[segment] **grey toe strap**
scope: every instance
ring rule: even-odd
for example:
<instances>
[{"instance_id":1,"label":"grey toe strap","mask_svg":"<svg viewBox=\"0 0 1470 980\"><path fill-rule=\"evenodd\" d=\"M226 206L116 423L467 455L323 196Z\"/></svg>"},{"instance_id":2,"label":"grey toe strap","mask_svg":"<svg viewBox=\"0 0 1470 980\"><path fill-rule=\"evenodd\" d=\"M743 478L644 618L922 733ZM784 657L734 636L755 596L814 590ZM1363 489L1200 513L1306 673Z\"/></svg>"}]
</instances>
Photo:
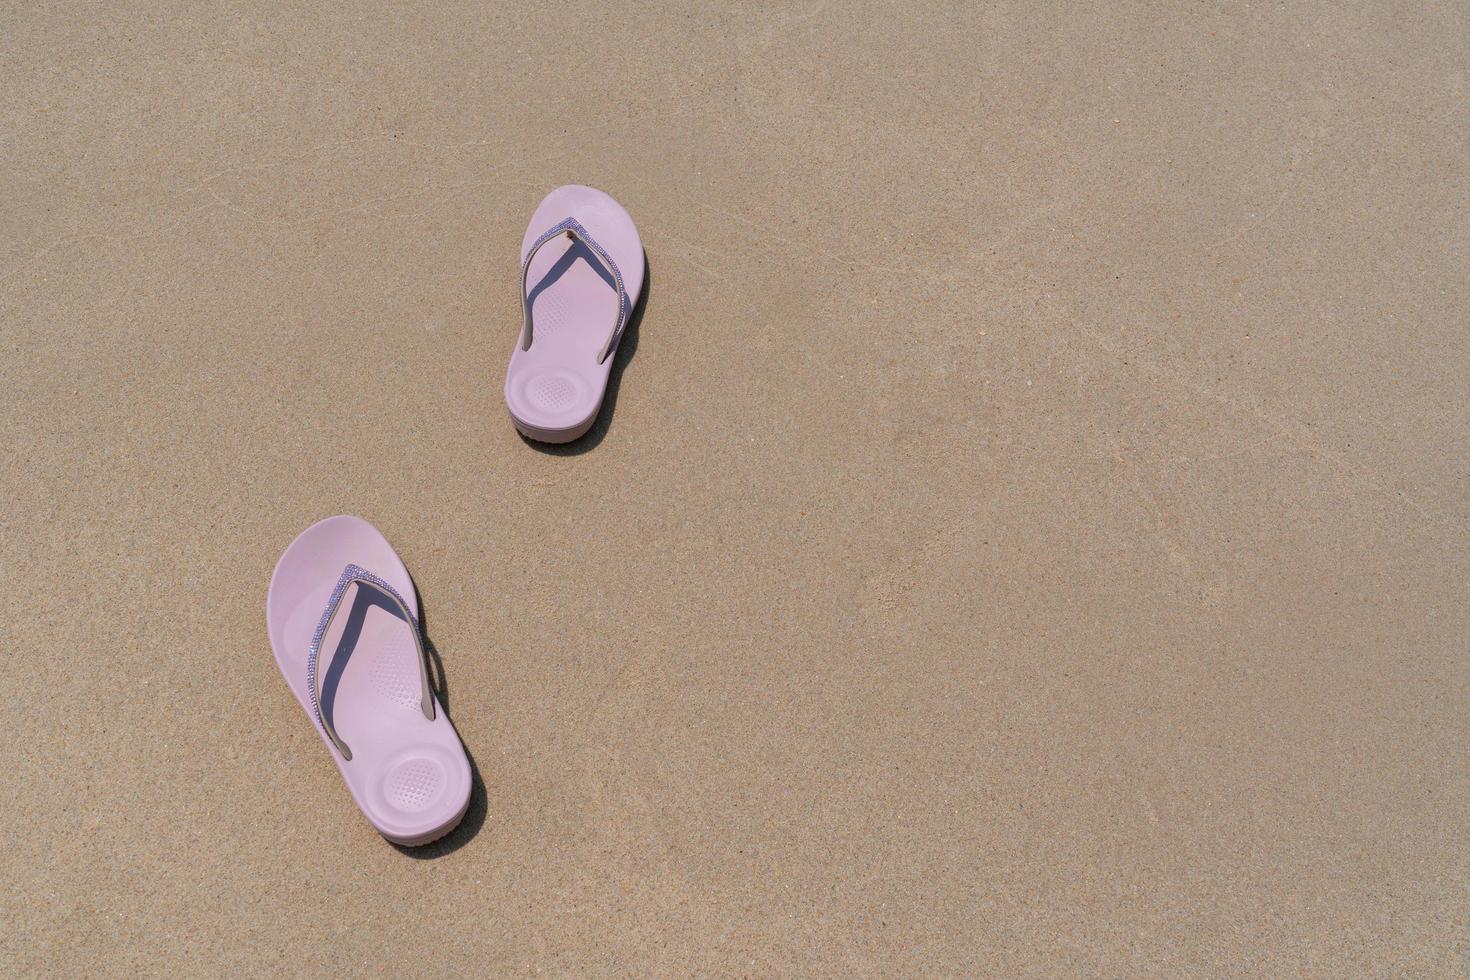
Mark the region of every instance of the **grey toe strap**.
<instances>
[{"instance_id":1,"label":"grey toe strap","mask_svg":"<svg viewBox=\"0 0 1470 980\"><path fill-rule=\"evenodd\" d=\"M527 289L527 279L531 261L543 245L564 234L576 242L582 243L590 254L601 262L611 276L618 300L618 312L607 341L596 357L600 365L615 348L631 312L631 305L620 270L606 249L596 242L585 228L573 218L567 218L543 233L530 248L523 263L521 275L521 293L523 300L523 327L519 342L522 350L529 350L532 342L533 328L532 304L533 296Z\"/></svg>"},{"instance_id":2,"label":"grey toe strap","mask_svg":"<svg viewBox=\"0 0 1470 980\"><path fill-rule=\"evenodd\" d=\"M351 750L338 735L333 724L333 706L342 675L360 637L367 611L375 606L403 621L413 637L418 657L421 682L421 710L425 718L431 721L435 718L435 705L429 677L429 670L419 625L402 596L387 582L354 564L348 564L344 570L329 600L311 641L307 661L307 684L316 720L346 761L352 760ZM344 626L323 678L319 666L322 644L338 614L349 591L353 597Z\"/></svg>"}]
</instances>

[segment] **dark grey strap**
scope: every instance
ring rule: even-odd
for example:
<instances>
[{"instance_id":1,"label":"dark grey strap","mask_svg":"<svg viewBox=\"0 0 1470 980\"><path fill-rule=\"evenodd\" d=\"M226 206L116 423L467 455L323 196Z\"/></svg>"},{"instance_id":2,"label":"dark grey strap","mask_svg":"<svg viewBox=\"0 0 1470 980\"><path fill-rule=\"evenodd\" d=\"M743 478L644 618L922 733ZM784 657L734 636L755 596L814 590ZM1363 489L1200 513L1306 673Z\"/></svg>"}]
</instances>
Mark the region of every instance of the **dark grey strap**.
<instances>
[{"instance_id":1,"label":"dark grey strap","mask_svg":"<svg viewBox=\"0 0 1470 980\"><path fill-rule=\"evenodd\" d=\"M530 350L533 332L531 296L527 289L527 277L532 259L542 246L563 234L580 241L608 268L614 281L618 302L618 314L608 339L598 354L597 363L602 364L610 352L614 350L631 312L629 299L620 270L607 251L595 241L583 226L573 218L567 218L542 234L528 251L521 271L521 290L523 301L523 327L519 342L522 350Z\"/></svg>"},{"instance_id":2,"label":"dark grey strap","mask_svg":"<svg viewBox=\"0 0 1470 980\"><path fill-rule=\"evenodd\" d=\"M427 658L419 625L401 595L387 582L356 565L348 564L340 578L324 611L309 648L307 663L307 682L316 719L346 761L353 759L350 749L337 734L332 719L335 694L343 672L357 644L368 609L375 606L402 620L412 634L418 656L421 680L421 710L427 720L434 721L435 711ZM323 682L318 671L321 645L341 607L341 600L354 583L358 586L342 635L330 660L326 678Z\"/></svg>"}]
</instances>

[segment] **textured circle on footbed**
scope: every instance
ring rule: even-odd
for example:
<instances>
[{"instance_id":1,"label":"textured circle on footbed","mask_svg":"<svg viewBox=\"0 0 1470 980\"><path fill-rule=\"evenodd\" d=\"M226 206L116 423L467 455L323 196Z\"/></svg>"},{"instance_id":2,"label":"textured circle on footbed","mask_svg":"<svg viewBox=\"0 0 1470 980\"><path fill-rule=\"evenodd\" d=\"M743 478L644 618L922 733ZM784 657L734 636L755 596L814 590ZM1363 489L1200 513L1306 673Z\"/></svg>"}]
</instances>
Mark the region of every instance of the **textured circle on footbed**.
<instances>
[{"instance_id":1,"label":"textured circle on footbed","mask_svg":"<svg viewBox=\"0 0 1470 980\"><path fill-rule=\"evenodd\" d=\"M563 376L556 374L544 374L534 378L528 383L527 390L528 399L539 408L549 411L561 411L573 405L577 398L577 390L575 384Z\"/></svg>"},{"instance_id":2,"label":"textured circle on footbed","mask_svg":"<svg viewBox=\"0 0 1470 980\"><path fill-rule=\"evenodd\" d=\"M389 803L402 812L416 812L427 808L439 794L445 783L445 772L435 759L420 757L405 760L391 770L385 782L385 796Z\"/></svg>"},{"instance_id":3,"label":"textured circle on footbed","mask_svg":"<svg viewBox=\"0 0 1470 980\"><path fill-rule=\"evenodd\" d=\"M520 387L520 397L529 409L552 418L574 412L584 399L585 385L571 372L558 370L539 371L525 378Z\"/></svg>"}]
</instances>

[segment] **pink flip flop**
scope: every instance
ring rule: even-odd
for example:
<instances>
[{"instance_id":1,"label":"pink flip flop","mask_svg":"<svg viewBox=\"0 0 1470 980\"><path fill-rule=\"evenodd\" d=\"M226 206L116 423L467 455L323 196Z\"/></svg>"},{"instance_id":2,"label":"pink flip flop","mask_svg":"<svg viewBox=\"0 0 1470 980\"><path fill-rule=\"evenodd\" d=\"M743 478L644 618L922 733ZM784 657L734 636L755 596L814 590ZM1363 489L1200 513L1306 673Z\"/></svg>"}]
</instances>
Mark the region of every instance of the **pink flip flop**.
<instances>
[{"instance_id":1,"label":"pink flip flop","mask_svg":"<svg viewBox=\"0 0 1470 980\"><path fill-rule=\"evenodd\" d=\"M339 516L320 521L299 535L283 553L272 576L267 601L267 625L276 660L291 689L327 745L356 802L372 825L391 842L411 846L429 843L454 829L467 810L472 782L470 766L460 739L433 693L419 625L416 593L404 565L381 533L359 517Z\"/></svg>"},{"instance_id":2,"label":"pink flip flop","mask_svg":"<svg viewBox=\"0 0 1470 980\"><path fill-rule=\"evenodd\" d=\"M642 242L630 214L609 195L589 187L568 184L553 191L537 206L522 243L523 328L507 369L505 399L516 428L531 440L563 444L579 437L591 427L602 404L615 351L641 291L645 264Z\"/></svg>"}]
</instances>

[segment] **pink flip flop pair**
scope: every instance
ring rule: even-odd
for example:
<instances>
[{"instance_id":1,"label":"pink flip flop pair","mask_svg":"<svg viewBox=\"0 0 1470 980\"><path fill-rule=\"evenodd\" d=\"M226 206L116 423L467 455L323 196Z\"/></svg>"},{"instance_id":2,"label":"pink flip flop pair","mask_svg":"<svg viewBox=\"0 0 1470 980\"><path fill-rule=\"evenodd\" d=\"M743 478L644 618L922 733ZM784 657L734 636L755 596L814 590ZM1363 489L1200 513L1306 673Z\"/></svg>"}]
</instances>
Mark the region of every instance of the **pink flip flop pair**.
<instances>
[{"instance_id":1,"label":"pink flip flop pair","mask_svg":"<svg viewBox=\"0 0 1470 980\"><path fill-rule=\"evenodd\" d=\"M403 564L381 533L360 518L339 515L313 525L294 540L278 561L267 598L268 629L276 660L287 682L329 750L352 795L369 822L391 842L411 846L429 843L452 831L467 811L473 780L468 756L433 691L414 587ZM641 291L645 267L642 243L630 215L609 195L585 186L565 186L552 191L535 211L521 247L523 326L507 372L504 395L515 425L527 438L550 443L566 443L586 433L596 418L605 393L615 353Z\"/></svg>"}]
</instances>

